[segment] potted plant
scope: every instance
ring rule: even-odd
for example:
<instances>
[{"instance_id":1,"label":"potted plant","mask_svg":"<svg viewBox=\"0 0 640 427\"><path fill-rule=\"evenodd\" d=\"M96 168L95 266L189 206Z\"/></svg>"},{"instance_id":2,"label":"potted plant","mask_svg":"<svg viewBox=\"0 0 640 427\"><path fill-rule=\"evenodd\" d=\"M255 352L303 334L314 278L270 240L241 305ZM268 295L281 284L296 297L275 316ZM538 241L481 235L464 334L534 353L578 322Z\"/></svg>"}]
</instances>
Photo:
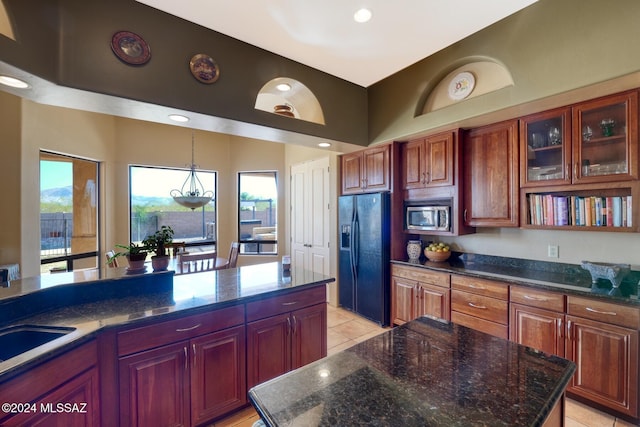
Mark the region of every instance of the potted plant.
<instances>
[{"instance_id":1,"label":"potted plant","mask_svg":"<svg viewBox=\"0 0 640 427\"><path fill-rule=\"evenodd\" d=\"M141 245L131 242L130 245L114 245L118 248L124 249L124 251L116 252L107 262L112 262L113 259L122 256L126 257L128 261L129 265L129 270L135 271L144 269L144 263L146 259L148 252L148 248L143 244Z\"/></svg>"},{"instance_id":2,"label":"potted plant","mask_svg":"<svg viewBox=\"0 0 640 427\"><path fill-rule=\"evenodd\" d=\"M170 226L163 226L153 234L146 237L141 243L150 251L155 253L155 255L151 257L153 270L156 271L163 271L167 269L169 264L169 257L166 249L166 245L172 242L174 231Z\"/></svg>"}]
</instances>

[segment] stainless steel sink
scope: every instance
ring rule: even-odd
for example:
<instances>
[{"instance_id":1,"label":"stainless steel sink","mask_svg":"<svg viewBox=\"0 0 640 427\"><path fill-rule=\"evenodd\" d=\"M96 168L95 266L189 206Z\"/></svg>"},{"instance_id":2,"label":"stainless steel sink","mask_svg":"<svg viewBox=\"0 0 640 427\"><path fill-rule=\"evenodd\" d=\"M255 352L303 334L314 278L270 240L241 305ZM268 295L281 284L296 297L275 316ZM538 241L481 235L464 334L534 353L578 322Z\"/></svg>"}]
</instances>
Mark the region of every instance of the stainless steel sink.
<instances>
[{"instance_id":1,"label":"stainless steel sink","mask_svg":"<svg viewBox=\"0 0 640 427\"><path fill-rule=\"evenodd\" d=\"M19 325L0 329L0 362L6 360L65 335L75 330L75 328L69 327L58 327L31 325Z\"/></svg>"}]
</instances>

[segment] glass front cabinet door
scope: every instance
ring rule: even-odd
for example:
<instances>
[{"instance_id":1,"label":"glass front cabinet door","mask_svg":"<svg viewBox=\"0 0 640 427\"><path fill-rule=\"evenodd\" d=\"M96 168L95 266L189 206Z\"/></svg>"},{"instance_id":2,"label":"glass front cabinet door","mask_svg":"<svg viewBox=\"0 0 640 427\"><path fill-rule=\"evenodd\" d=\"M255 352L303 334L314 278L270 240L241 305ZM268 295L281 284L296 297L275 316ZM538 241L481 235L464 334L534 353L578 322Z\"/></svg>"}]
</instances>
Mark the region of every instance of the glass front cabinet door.
<instances>
[{"instance_id":1,"label":"glass front cabinet door","mask_svg":"<svg viewBox=\"0 0 640 427\"><path fill-rule=\"evenodd\" d=\"M572 166L573 182L577 183L619 181L634 179L638 179L638 97L637 92L633 91L602 98L573 106L573 162Z\"/></svg>"},{"instance_id":2,"label":"glass front cabinet door","mask_svg":"<svg viewBox=\"0 0 640 427\"><path fill-rule=\"evenodd\" d=\"M561 108L532 115L522 118L520 122L521 158L521 187L527 187L566 184L571 182L570 164L571 160L571 108Z\"/></svg>"}]
</instances>

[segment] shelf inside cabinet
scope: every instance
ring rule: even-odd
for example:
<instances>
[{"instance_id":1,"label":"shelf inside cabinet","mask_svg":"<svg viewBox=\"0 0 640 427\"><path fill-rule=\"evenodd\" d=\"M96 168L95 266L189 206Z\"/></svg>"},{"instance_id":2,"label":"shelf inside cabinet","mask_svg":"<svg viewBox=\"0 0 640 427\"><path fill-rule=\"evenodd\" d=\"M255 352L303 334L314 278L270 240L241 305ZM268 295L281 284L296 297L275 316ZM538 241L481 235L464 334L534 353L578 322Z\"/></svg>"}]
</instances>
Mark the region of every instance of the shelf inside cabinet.
<instances>
[{"instance_id":1,"label":"shelf inside cabinet","mask_svg":"<svg viewBox=\"0 0 640 427\"><path fill-rule=\"evenodd\" d=\"M639 225L635 219L639 208L638 183L623 185L613 184L605 187L587 186L580 188L572 188L578 186L567 186L550 188L522 189L522 208L523 228L563 229L570 230L606 231L623 232L636 232L640 231Z\"/></svg>"}]
</instances>

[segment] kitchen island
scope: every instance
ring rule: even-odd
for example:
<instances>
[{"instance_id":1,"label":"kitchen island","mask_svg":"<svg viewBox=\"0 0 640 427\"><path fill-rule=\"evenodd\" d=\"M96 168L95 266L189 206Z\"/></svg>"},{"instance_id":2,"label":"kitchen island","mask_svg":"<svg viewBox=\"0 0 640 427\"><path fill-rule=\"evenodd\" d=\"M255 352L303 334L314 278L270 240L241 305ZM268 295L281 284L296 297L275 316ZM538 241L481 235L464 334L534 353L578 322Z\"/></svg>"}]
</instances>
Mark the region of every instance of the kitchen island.
<instances>
[{"instance_id":1,"label":"kitchen island","mask_svg":"<svg viewBox=\"0 0 640 427\"><path fill-rule=\"evenodd\" d=\"M0 425L89 425L202 425L246 405L248 387L324 357L326 353L326 284L335 279L309 271L284 272L280 263L268 263L231 269L173 276L173 272L135 274L110 270L105 277L72 273L14 281L0 291L0 305L4 308L1 326L3 332L22 325L71 330L64 335L0 361L0 399L3 403L32 402L35 408L54 402L85 403L86 413L62 414L20 411L20 406L0 414Z\"/></svg>"},{"instance_id":2,"label":"kitchen island","mask_svg":"<svg viewBox=\"0 0 640 427\"><path fill-rule=\"evenodd\" d=\"M529 426L562 425L564 391L575 369L575 364L567 360L454 324L423 317L370 339L344 351L252 388L249 393L250 399L268 426L328 426L332 425L427 426Z\"/></svg>"}]
</instances>

